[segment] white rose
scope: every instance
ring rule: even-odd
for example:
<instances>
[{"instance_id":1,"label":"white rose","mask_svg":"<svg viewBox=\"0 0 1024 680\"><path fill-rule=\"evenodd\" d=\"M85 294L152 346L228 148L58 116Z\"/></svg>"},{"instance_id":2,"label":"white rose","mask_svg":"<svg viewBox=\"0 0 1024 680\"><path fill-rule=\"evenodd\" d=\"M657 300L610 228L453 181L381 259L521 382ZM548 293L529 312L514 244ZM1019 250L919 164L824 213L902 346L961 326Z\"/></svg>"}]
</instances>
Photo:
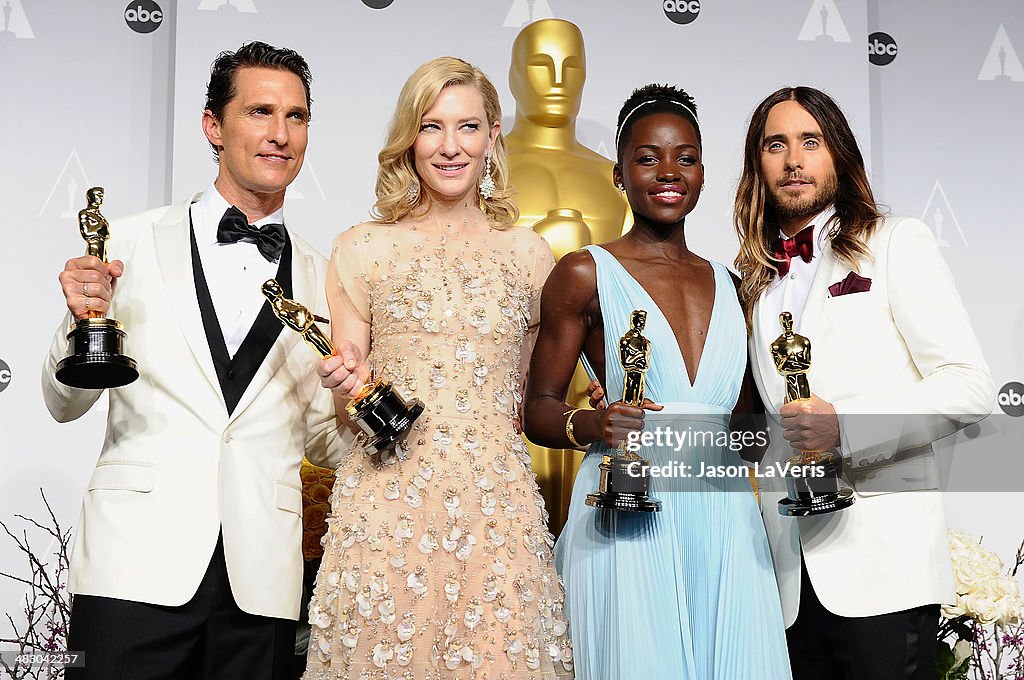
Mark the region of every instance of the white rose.
<instances>
[{"instance_id":1,"label":"white rose","mask_svg":"<svg viewBox=\"0 0 1024 680\"><path fill-rule=\"evenodd\" d=\"M969 536L961 532L948 531L952 561L957 584L956 591L961 594L966 594L976 588L986 579L1001 576L1004 569L1003 562L995 553L984 548Z\"/></svg>"},{"instance_id":2,"label":"white rose","mask_svg":"<svg viewBox=\"0 0 1024 680\"><path fill-rule=\"evenodd\" d=\"M963 596L958 594L956 599L956 603L952 605L945 604L941 606L941 613L944 618L952 619L967 613L964 606Z\"/></svg>"},{"instance_id":3,"label":"white rose","mask_svg":"<svg viewBox=\"0 0 1024 680\"><path fill-rule=\"evenodd\" d=\"M968 611L981 625L988 625L1000 619L1003 615L1003 594L1000 590L998 579L987 579L965 596L965 603Z\"/></svg>"},{"instance_id":4,"label":"white rose","mask_svg":"<svg viewBox=\"0 0 1024 680\"><path fill-rule=\"evenodd\" d=\"M946 531L950 545L950 550L954 554L976 544L976 542L968 535L962 532L950 529Z\"/></svg>"},{"instance_id":5,"label":"white rose","mask_svg":"<svg viewBox=\"0 0 1024 680\"><path fill-rule=\"evenodd\" d=\"M993 591L998 597L997 602L999 611L998 622L1004 626L1015 622L1020 618L1021 608L1021 601L1019 585L1011 576L1001 576L997 579L993 579Z\"/></svg>"}]
</instances>

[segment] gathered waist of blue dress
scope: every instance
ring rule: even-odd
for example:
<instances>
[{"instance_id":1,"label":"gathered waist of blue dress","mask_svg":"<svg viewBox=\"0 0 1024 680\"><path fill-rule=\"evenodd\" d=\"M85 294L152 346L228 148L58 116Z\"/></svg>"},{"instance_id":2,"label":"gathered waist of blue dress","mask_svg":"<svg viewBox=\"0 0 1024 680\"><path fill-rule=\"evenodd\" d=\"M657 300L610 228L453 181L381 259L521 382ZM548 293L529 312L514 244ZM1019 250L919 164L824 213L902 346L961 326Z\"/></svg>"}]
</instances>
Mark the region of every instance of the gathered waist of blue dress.
<instances>
[{"instance_id":1,"label":"gathered waist of blue dress","mask_svg":"<svg viewBox=\"0 0 1024 680\"><path fill-rule=\"evenodd\" d=\"M664 407L660 410L645 410L645 425L653 423L660 423L665 424L673 422L701 422L728 427L732 414L731 409L712 404L684 402L655 402Z\"/></svg>"},{"instance_id":2,"label":"gathered waist of blue dress","mask_svg":"<svg viewBox=\"0 0 1024 680\"><path fill-rule=\"evenodd\" d=\"M645 410L643 433L635 433L638 437L645 432L651 441L689 442L693 444L709 445L715 442L728 441L732 411L724 407L705 403L667 402L660 405L665 408L660 411ZM604 442L596 442L589 448L589 453L604 453L610 449ZM643 443L647 445L646 438Z\"/></svg>"},{"instance_id":3,"label":"gathered waist of blue dress","mask_svg":"<svg viewBox=\"0 0 1024 680\"><path fill-rule=\"evenodd\" d=\"M712 404L695 402L657 402L664 407L661 411L648 411L649 414L659 413L661 414L702 415L712 415L716 416L725 415L731 415L731 409Z\"/></svg>"}]
</instances>

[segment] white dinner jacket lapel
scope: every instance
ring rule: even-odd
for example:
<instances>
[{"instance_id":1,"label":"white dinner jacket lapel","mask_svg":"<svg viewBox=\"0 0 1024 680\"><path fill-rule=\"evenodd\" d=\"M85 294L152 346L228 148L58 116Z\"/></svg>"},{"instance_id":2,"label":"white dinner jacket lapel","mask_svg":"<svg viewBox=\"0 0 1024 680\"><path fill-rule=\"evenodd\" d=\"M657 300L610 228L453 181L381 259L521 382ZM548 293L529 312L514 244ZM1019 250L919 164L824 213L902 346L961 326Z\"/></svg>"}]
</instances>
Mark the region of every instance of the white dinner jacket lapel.
<instances>
[{"instance_id":1,"label":"white dinner jacket lapel","mask_svg":"<svg viewBox=\"0 0 1024 680\"><path fill-rule=\"evenodd\" d=\"M283 366L298 342L302 339L300 334L282 326L282 331L258 369L241 397L229 419L229 424L239 418L254 401L260 392ZM313 258L298 246L293 236L291 240L292 262L292 298L315 312L319 306L319 300L325 295L323 290L317 290L317 279ZM308 358L310 366L316 359L317 353L309 347Z\"/></svg>"},{"instance_id":2,"label":"white dinner jacket lapel","mask_svg":"<svg viewBox=\"0 0 1024 680\"><path fill-rule=\"evenodd\" d=\"M211 389L215 391L222 405L224 400L203 325L193 276L190 237L189 205L201 198L201 192L193 195L188 202L174 206L166 212L162 220L152 225L155 255L163 278L171 311L180 326L184 339L207 380Z\"/></svg>"}]
</instances>

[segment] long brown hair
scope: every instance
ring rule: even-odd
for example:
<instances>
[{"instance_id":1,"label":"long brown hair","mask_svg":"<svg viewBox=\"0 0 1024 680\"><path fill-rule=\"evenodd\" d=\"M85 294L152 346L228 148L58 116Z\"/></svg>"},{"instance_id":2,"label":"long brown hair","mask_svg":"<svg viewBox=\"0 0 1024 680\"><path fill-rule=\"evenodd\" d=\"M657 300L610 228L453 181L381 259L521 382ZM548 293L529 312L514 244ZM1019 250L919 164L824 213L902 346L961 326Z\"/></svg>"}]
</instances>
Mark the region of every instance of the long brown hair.
<instances>
[{"instance_id":1,"label":"long brown hair","mask_svg":"<svg viewBox=\"0 0 1024 680\"><path fill-rule=\"evenodd\" d=\"M795 101L803 107L821 127L825 144L833 158L838 184L838 192L834 201L835 215L824 228L829 229L832 249L839 259L858 269L858 260L870 257L866 242L877 227L882 214L875 201L867 176L862 154L846 118L834 100L823 91L802 86L780 88L761 102L752 114L745 141L743 167L734 205L735 226L740 242L740 250L734 263L741 276L740 295L749 329L754 304L776 275L775 261L772 256L772 243L778 238L779 220L773 208L766 199L768 193L760 162L766 122L770 111L776 104L786 101Z\"/></svg>"}]
</instances>

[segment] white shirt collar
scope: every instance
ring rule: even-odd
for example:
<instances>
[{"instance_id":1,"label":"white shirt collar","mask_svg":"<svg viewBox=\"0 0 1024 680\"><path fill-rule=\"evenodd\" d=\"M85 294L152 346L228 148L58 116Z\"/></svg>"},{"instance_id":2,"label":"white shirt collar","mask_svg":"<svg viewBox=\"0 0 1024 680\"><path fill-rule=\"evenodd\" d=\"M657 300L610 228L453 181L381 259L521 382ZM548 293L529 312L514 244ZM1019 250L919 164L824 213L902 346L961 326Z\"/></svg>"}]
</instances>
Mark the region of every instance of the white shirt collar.
<instances>
[{"instance_id":1,"label":"white shirt collar","mask_svg":"<svg viewBox=\"0 0 1024 680\"><path fill-rule=\"evenodd\" d=\"M217 231L220 221L224 214L231 206L216 189L215 182L211 182L198 202L199 220L195 220L193 226L196 231L197 243L204 243L211 244L217 242ZM284 223L283 206L278 210L254 223L255 226L271 223Z\"/></svg>"}]
</instances>

